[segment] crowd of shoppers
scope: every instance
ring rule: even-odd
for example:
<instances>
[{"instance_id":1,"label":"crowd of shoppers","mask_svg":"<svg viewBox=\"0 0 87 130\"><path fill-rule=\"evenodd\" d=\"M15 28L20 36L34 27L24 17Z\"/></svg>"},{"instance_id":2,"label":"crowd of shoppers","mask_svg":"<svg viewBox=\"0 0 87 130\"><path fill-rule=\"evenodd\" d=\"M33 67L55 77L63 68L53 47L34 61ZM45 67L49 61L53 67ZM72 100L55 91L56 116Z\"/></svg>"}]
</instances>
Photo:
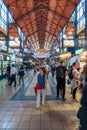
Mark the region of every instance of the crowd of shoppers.
<instances>
[{"instance_id":1,"label":"crowd of shoppers","mask_svg":"<svg viewBox=\"0 0 87 130\"><path fill-rule=\"evenodd\" d=\"M67 70L65 66L65 62L64 61L60 61L62 62L51 65L46 64L42 67L39 67L41 66L34 68L36 69L34 70L39 72L37 78L37 84L40 85L38 89L37 87L37 92L36 105L36 109L38 109L40 108L40 104L44 105L45 101L45 91L47 86L46 82L47 83L49 72L51 72L53 80L55 75L56 77L57 84L56 89L57 90L56 92L57 100L59 100L65 101L66 83L66 76L68 76L69 84L71 84L71 90L73 101L76 101L76 95L77 89L78 89L80 84L82 84L83 89L81 101L81 106L79 110L78 109L77 117L79 118L80 122L79 130L86 130L87 128L87 96L87 63L84 67L82 72L80 72L80 68L79 68L77 63L75 61L70 68ZM11 86L14 81L14 87L16 87L16 76L18 73L19 77L19 83L20 85L24 85L24 67L22 64L18 70L17 70L14 64L11 65L13 66L8 65L7 69L7 73L8 81L9 85ZM60 95L60 93L62 97L60 100ZM37 69L38 68L40 69Z\"/></svg>"},{"instance_id":2,"label":"crowd of shoppers","mask_svg":"<svg viewBox=\"0 0 87 130\"><path fill-rule=\"evenodd\" d=\"M45 72L47 72L46 74L47 78L50 70L53 80L55 75L57 84L56 89L56 99L58 100L62 99L60 100L64 101L66 100L65 96L66 90L66 77L68 77L68 80L71 87L71 92L73 101L77 102L76 96L77 90L78 88L79 90L79 85L80 87L82 83L83 84L82 86L83 88L86 83L84 80L87 80L87 76L85 74L87 70L87 66L84 67L86 68L84 68L82 73L81 74L80 69L78 63L74 62L67 71L65 64L64 60L63 62L62 60L59 64L58 61L55 65L54 63L51 65L46 65L45 63ZM60 99L60 95L62 96Z\"/></svg>"},{"instance_id":3,"label":"crowd of shoppers","mask_svg":"<svg viewBox=\"0 0 87 130\"><path fill-rule=\"evenodd\" d=\"M65 64L65 62L64 61L60 61L62 62L50 65L46 64L40 67L41 66L36 66L34 70L34 73L38 72L37 81L37 85L39 85L39 88L37 88L36 105L36 109L39 109L40 107L40 105L44 105L45 101L45 93L47 85L46 83L47 83L49 72L51 73L53 80L55 75L57 84L56 89L56 99L59 100L64 101L66 100L65 96L66 90L66 76L68 76L68 84L70 84L71 88L71 92L73 100L73 101L77 101L76 98L76 94L79 87L82 83L82 90L83 88L81 102L81 106L78 111L77 116L79 118L80 122L79 130L87 130L87 63L84 67L82 72L80 72L80 69L77 63L75 61L68 69L67 71ZM17 70L14 64L11 65L13 66L8 65L7 70L7 77L9 85L11 86L14 81L14 87L16 87L16 76L18 73L19 77L19 85L24 85L24 67L22 64L18 70ZM61 93L61 97L60 99L60 95Z\"/></svg>"}]
</instances>

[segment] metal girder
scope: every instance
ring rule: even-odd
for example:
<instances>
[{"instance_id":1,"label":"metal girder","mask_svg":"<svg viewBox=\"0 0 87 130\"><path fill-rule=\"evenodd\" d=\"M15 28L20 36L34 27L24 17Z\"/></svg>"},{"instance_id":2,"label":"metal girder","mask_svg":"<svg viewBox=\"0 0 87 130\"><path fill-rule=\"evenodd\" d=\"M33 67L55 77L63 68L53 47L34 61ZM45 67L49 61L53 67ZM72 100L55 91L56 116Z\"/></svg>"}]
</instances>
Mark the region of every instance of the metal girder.
<instances>
[{"instance_id":1,"label":"metal girder","mask_svg":"<svg viewBox=\"0 0 87 130\"><path fill-rule=\"evenodd\" d=\"M53 31L56 32L57 28L57 27L59 24L61 17L60 18L58 21L58 25L57 23L55 30ZM55 11L57 7L57 6L56 4ZM64 11L64 9L62 12L63 15ZM51 40L51 42L53 38L52 36ZM67 18L66 20L68 20ZM68 3L68 0L67 1Z\"/></svg>"},{"instance_id":2,"label":"metal girder","mask_svg":"<svg viewBox=\"0 0 87 130\"><path fill-rule=\"evenodd\" d=\"M44 6L45 10L46 9L53 14L59 17L61 17L65 19L65 20L69 19L65 17L56 12L48 7Z\"/></svg>"},{"instance_id":3,"label":"metal girder","mask_svg":"<svg viewBox=\"0 0 87 130\"><path fill-rule=\"evenodd\" d=\"M34 8L33 9L29 11L27 6L27 2L26 2L22 0L16 0L12 2L9 0L8 1L6 0L8 4L8 7L16 7L17 1L19 2L18 4L19 10L17 7L18 11L18 15L19 14L18 18L15 18L17 24L22 25L22 23L19 21L23 19L24 24L23 22L23 27L19 26L21 27L21 29L25 28L24 31L26 35L26 37L30 37L30 41L33 41L38 38L39 43L41 43L43 44L39 46L43 46L45 41L47 38L51 41L52 43L54 39L57 38L57 31L59 35L59 33L67 21L68 21L70 14L68 11L72 5L72 7L70 11L71 13L72 11L72 9L77 5L77 1L67 0L66 1L65 3L63 0L57 0L56 5L55 7L53 4L53 9L51 9L49 5L50 1L51 0L47 0L45 4L45 0L36 0L38 1L34 0L32 3L33 6L34 4ZM23 13L24 13L22 16L21 10L22 8L26 8ZM48 16L52 15L52 20L50 17L48 20ZM59 12L58 12L58 6L60 10L63 10ZM20 2L22 3L21 8L20 7ZM64 11L65 9L67 12L66 14ZM64 21L62 25L61 22L61 21ZM13 11L15 15L15 11L13 9ZM50 38L50 36L52 37L51 40L49 38ZM28 21L28 17L29 19L29 24ZM70 5L69 7L66 5ZM38 33L37 34L37 35L34 34ZM17 16L16 14L15 17ZM27 23L26 21L27 18ZM58 28L59 25L59 30ZM30 2L29 0L28 2ZM13 4L13 6L11 5ZM62 7L61 5L62 3ZM28 12L26 13L25 13L25 12ZM9 4L10 3L12 4ZM31 26L28 26L29 25Z\"/></svg>"},{"instance_id":4,"label":"metal girder","mask_svg":"<svg viewBox=\"0 0 87 130\"><path fill-rule=\"evenodd\" d=\"M40 29L38 30L37 30L31 34L30 34L26 37L29 37L38 32L42 30ZM52 35L56 37L58 37L54 34L51 34L53 33L46 31L48 30L44 30L44 32Z\"/></svg>"},{"instance_id":5,"label":"metal girder","mask_svg":"<svg viewBox=\"0 0 87 130\"><path fill-rule=\"evenodd\" d=\"M30 15L31 13L35 13L33 12L39 10L37 9L42 9L43 8L44 9L45 7L46 10L51 12L51 13L56 15L56 16L64 18L65 20L69 19L57 13L48 7L45 6L45 5L41 5L36 7L30 11L27 12L27 13L16 19L17 22L22 19L27 15Z\"/></svg>"}]
</instances>

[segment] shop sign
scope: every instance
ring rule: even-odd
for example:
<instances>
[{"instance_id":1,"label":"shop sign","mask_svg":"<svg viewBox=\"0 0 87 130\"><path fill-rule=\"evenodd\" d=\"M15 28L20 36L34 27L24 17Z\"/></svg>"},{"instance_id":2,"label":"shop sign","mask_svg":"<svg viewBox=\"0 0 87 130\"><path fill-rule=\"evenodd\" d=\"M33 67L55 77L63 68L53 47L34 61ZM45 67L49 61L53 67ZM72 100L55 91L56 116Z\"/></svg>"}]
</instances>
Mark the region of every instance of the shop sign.
<instances>
[{"instance_id":1,"label":"shop sign","mask_svg":"<svg viewBox=\"0 0 87 130\"><path fill-rule=\"evenodd\" d=\"M3 60L3 55L0 55L0 60Z\"/></svg>"},{"instance_id":2,"label":"shop sign","mask_svg":"<svg viewBox=\"0 0 87 130\"><path fill-rule=\"evenodd\" d=\"M49 53L37 52L35 53L34 53L33 57L36 58L49 58L50 54Z\"/></svg>"}]
</instances>

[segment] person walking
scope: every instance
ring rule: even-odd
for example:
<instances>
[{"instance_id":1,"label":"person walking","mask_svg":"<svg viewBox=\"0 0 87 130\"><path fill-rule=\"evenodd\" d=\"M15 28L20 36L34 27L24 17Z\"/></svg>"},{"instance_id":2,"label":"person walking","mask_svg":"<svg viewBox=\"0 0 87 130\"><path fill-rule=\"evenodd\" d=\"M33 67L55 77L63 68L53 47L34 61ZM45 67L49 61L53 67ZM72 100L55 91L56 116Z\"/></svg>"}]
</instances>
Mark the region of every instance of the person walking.
<instances>
[{"instance_id":1,"label":"person walking","mask_svg":"<svg viewBox=\"0 0 87 130\"><path fill-rule=\"evenodd\" d=\"M51 66L51 70L52 78L54 78L54 76L56 69L55 65L54 64Z\"/></svg>"},{"instance_id":2,"label":"person walking","mask_svg":"<svg viewBox=\"0 0 87 130\"><path fill-rule=\"evenodd\" d=\"M24 86L24 68L22 64L21 66L18 73L19 75L19 84L20 86L22 81L22 86Z\"/></svg>"},{"instance_id":3,"label":"person walking","mask_svg":"<svg viewBox=\"0 0 87 130\"><path fill-rule=\"evenodd\" d=\"M62 94L62 101L65 101L65 88L66 84L65 80L66 82L65 77L67 73L67 70L65 66L65 62L63 61L61 61L59 66L57 67L56 68L56 73L57 87L57 99L59 99L59 93L61 90Z\"/></svg>"},{"instance_id":4,"label":"person walking","mask_svg":"<svg viewBox=\"0 0 87 130\"><path fill-rule=\"evenodd\" d=\"M73 101L77 101L76 98L76 94L78 86L78 82L80 81L78 74L77 68L78 66L76 62L74 63L73 64L73 72L72 70L73 75L72 84L72 88L73 90L72 91Z\"/></svg>"},{"instance_id":5,"label":"person walking","mask_svg":"<svg viewBox=\"0 0 87 130\"><path fill-rule=\"evenodd\" d=\"M40 102L41 98L40 100L42 94L42 105L44 105L45 99L45 72L43 67L41 67L39 71L40 73L39 72L38 77L37 81L38 79L37 84L41 85L41 89L37 89L37 98L36 105L36 109L39 109L40 105Z\"/></svg>"},{"instance_id":6,"label":"person walking","mask_svg":"<svg viewBox=\"0 0 87 130\"><path fill-rule=\"evenodd\" d=\"M17 70L14 64L12 64L10 75L11 79L10 84L10 87L14 81L14 87L16 87L16 78Z\"/></svg>"},{"instance_id":7,"label":"person walking","mask_svg":"<svg viewBox=\"0 0 87 130\"><path fill-rule=\"evenodd\" d=\"M11 69L10 64L8 64L7 69L7 74L8 86L10 83L10 71Z\"/></svg>"},{"instance_id":8,"label":"person walking","mask_svg":"<svg viewBox=\"0 0 87 130\"><path fill-rule=\"evenodd\" d=\"M45 64L45 73L47 77L48 80L49 70L49 65L47 64Z\"/></svg>"}]
</instances>

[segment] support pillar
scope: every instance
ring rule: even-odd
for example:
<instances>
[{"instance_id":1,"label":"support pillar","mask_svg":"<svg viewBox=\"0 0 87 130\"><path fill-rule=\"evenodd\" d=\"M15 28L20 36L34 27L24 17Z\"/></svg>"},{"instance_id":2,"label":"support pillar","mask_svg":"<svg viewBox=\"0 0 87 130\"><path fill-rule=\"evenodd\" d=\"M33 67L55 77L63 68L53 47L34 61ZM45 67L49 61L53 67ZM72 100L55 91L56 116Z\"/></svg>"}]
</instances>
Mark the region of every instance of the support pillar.
<instances>
[{"instance_id":1,"label":"support pillar","mask_svg":"<svg viewBox=\"0 0 87 130\"><path fill-rule=\"evenodd\" d=\"M7 33L6 40L7 52L9 48L9 12L7 10Z\"/></svg>"},{"instance_id":2,"label":"support pillar","mask_svg":"<svg viewBox=\"0 0 87 130\"><path fill-rule=\"evenodd\" d=\"M20 38L20 51L22 54L22 40Z\"/></svg>"},{"instance_id":3,"label":"support pillar","mask_svg":"<svg viewBox=\"0 0 87 130\"><path fill-rule=\"evenodd\" d=\"M87 50L87 0L85 0L85 47Z\"/></svg>"},{"instance_id":4,"label":"support pillar","mask_svg":"<svg viewBox=\"0 0 87 130\"><path fill-rule=\"evenodd\" d=\"M75 15L74 28L75 33L74 36L74 47L78 46L77 45L78 40L77 31L77 8L75 11Z\"/></svg>"},{"instance_id":5,"label":"support pillar","mask_svg":"<svg viewBox=\"0 0 87 130\"><path fill-rule=\"evenodd\" d=\"M62 52L64 52L64 42L63 33L63 29L62 31Z\"/></svg>"},{"instance_id":6,"label":"support pillar","mask_svg":"<svg viewBox=\"0 0 87 130\"><path fill-rule=\"evenodd\" d=\"M61 43L60 38L59 36L58 40L59 44L59 52L61 52L61 48L60 43Z\"/></svg>"}]
</instances>

